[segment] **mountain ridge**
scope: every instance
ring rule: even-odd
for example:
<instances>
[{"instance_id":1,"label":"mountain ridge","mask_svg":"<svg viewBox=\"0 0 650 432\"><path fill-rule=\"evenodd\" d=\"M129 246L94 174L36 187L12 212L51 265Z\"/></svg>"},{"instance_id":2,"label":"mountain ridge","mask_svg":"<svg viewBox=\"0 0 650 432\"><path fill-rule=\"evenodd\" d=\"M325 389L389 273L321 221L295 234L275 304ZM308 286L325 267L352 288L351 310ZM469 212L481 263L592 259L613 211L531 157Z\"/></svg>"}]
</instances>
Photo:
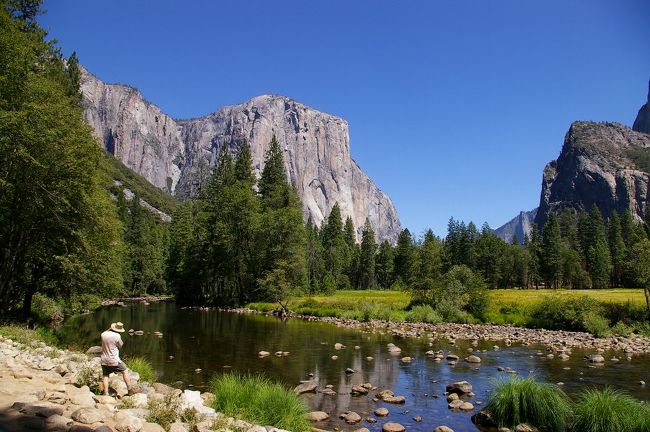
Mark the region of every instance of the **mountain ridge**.
<instances>
[{"instance_id":1,"label":"mountain ridge","mask_svg":"<svg viewBox=\"0 0 650 432\"><path fill-rule=\"evenodd\" d=\"M325 220L334 204L338 203L344 217L351 216L359 235L365 220L369 220L379 240L387 239L394 244L401 229L397 211L392 201L360 168L350 155L349 126L345 119L316 110L289 97L280 95L259 95L243 103L225 106L207 115L191 119L174 119L145 97L136 87L120 84L108 84L82 68L81 88L84 106L84 117L105 149L157 187L177 197L186 198L197 195L214 165L221 146L226 145L233 155L246 141L251 148L254 170L259 178L268 146L274 134L284 151L284 158L287 175L302 201L305 219L309 217L319 226Z\"/></svg>"}]
</instances>

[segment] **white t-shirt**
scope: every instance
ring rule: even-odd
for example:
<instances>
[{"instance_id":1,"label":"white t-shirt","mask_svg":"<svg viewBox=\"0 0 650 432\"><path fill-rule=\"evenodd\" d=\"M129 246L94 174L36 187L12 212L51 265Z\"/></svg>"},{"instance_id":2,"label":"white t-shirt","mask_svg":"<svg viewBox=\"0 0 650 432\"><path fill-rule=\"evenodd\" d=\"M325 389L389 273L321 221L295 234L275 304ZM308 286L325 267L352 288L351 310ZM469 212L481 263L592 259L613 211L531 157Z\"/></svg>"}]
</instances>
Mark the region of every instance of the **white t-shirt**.
<instances>
[{"instance_id":1,"label":"white t-shirt","mask_svg":"<svg viewBox=\"0 0 650 432\"><path fill-rule=\"evenodd\" d=\"M101 334L102 350L102 354L100 358L100 364L107 366L116 366L120 363L119 352L119 348L123 346L123 342L119 333L110 330L106 330Z\"/></svg>"}]
</instances>

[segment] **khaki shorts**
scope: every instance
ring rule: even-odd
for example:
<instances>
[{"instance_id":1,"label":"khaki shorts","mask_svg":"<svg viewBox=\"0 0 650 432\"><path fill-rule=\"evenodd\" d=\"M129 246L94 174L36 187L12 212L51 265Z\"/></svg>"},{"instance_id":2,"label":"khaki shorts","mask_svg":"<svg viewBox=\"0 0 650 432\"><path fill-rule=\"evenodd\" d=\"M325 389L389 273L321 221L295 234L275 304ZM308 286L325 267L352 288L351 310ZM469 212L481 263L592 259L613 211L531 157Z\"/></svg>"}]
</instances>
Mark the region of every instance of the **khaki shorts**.
<instances>
[{"instance_id":1,"label":"khaki shorts","mask_svg":"<svg viewBox=\"0 0 650 432\"><path fill-rule=\"evenodd\" d=\"M102 369L103 376L107 376L111 374L112 373L116 373L125 371L127 368L124 362L120 361L116 366L101 365Z\"/></svg>"}]
</instances>

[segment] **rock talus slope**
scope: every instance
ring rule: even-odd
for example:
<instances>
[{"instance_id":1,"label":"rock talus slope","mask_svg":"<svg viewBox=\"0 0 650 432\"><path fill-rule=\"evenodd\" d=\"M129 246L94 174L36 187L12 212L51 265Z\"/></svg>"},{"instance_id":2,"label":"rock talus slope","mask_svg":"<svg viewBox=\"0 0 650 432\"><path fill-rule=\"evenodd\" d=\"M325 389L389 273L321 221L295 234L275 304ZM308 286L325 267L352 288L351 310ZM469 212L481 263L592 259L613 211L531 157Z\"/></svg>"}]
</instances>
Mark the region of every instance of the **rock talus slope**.
<instances>
[{"instance_id":1,"label":"rock talus slope","mask_svg":"<svg viewBox=\"0 0 650 432\"><path fill-rule=\"evenodd\" d=\"M614 210L621 212L628 208L638 220L643 217L649 198L649 188L650 178L648 166L650 155L650 135L637 132L620 124L610 123L575 122L571 126L565 138L561 153L557 160L550 162L544 170L539 209L535 221L540 227L546 220L550 212L557 211L565 207L589 210L595 203L606 218Z\"/></svg>"},{"instance_id":2,"label":"rock talus slope","mask_svg":"<svg viewBox=\"0 0 650 432\"><path fill-rule=\"evenodd\" d=\"M227 146L233 154L246 142L250 145L254 168L258 177L263 167L263 161L273 134L284 151L286 171L303 204L305 217L311 217L318 226L324 221L337 201L344 217L351 216L358 232L368 218L379 240L395 242L401 229L397 212L392 202L359 167L350 155L349 129L346 121L338 117L320 112L284 96L265 95L254 98L242 104L228 106L203 117L187 120L175 120L161 112L159 108L147 102L138 90L124 85L107 84L83 70L82 83L86 122L91 125L106 149L156 186L180 198L196 196L211 169L222 146Z\"/></svg>"}]
</instances>

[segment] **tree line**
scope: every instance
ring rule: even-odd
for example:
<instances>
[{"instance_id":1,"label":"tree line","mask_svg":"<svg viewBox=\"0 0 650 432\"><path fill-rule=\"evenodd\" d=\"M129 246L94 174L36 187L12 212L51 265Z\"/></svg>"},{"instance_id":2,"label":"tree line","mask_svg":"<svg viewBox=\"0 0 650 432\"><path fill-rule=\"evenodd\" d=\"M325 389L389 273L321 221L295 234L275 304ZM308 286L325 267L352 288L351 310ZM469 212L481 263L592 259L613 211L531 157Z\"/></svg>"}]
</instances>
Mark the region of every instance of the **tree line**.
<instances>
[{"instance_id":1,"label":"tree line","mask_svg":"<svg viewBox=\"0 0 650 432\"><path fill-rule=\"evenodd\" d=\"M139 193L126 201L123 186L114 184L113 170L82 117L78 62L74 54L66 60L36 22L40 0L0 0L0 239L0 312L29 315L35 295L84 306L94 298L173 292L181 304L238 306L255 301L275 301L286 307L287 297L299 293L330 293L340 289L409 289L424 303L443 303L453 296L463 299L460 308L479 316L483 288L561 288L650 287L650 211L646 211L646 221L636 221L629 211L603 216L595 205L589 212L565 210L551 215L541 229L534 227L530 236L507 243L498 238L486 224L479 230L474 224L450 219L446 238L436 237L430 229L417 238L407 229L400 232L396 245L383 241L379 244L368 220L358 234L351 217L344 218L337 203L319 228L311 219L304 223L301 202L287 179L281 148L273 137L259 180L253 170L249 144L242 142L235 153L222 144L215 168L195 199L178 203L170 225L141 207Z\"/></svg>"}]
</instances>

